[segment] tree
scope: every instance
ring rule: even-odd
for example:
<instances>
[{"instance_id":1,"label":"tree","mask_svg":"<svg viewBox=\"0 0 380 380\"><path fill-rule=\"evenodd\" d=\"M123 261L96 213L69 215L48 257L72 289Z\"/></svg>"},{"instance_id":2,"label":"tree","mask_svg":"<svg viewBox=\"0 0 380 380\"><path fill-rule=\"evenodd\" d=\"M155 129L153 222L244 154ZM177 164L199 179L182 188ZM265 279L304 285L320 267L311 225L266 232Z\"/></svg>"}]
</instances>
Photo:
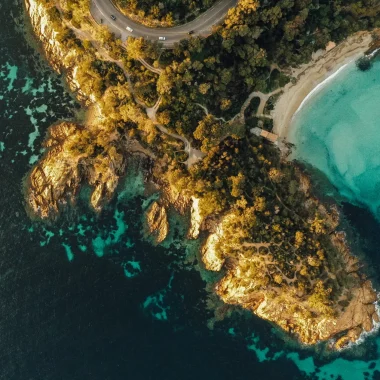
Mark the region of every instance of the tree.
<instances>
[{"instance_id":1,"label":"tree","mask_svg":"<svg viewBox=\"0 0 380 380\"><path fill-rule=\"evenodd\" d=\"M144 56L145 41L142 37L140 38L128 37L126 43L126 48L128 56L133 59L138 59L139 57L143 58Z\"/></svg>"},{"instance_id":2,"label":"tree","mask_svg":"<svg viewBox=\"0 0 380 380\"><path fill-rule=\"evenodd\" d=\"M240 171L239 174L237 176L233 176L229 177L229 180L231 184L231 195L236 198L239 198L243 193L246 180L245 176Z\"/></svg>"}]
</instances>

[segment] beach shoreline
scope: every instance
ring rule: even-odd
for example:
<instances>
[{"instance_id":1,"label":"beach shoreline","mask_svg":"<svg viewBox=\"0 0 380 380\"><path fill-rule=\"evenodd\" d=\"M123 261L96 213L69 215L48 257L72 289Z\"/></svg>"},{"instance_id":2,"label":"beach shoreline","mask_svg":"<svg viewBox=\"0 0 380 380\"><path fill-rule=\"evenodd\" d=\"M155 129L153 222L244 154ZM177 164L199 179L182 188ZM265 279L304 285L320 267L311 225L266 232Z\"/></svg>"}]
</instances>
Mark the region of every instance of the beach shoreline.
<instances>
[{"instance_id":1,"label":"beach shoreline","mask_svg":"<svg viewBox=\"0 0 380 380\"><path fill-rule=\"evenodd\" d=\"M297 79L295 83L290 82L284 87L283 92L275 106L272 115L274 123L274 127L273 132L277 134L281 140L286 141L291 127L293 117L302 106L326 83L349 63L357 59L369 50L373 41L371 32L359 32L351 36L335 47L328 51L317 51L310 62L292 70L292 76Z\"/></svg>"}]
</instances>

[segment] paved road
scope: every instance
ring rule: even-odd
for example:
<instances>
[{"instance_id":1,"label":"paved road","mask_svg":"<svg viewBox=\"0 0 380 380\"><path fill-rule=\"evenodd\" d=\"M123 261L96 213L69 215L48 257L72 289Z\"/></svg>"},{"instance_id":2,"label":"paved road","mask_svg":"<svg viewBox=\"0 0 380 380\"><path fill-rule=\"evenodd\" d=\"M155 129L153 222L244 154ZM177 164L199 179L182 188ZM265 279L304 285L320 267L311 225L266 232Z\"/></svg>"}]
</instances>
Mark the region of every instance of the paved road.
<instances>
[{"instance_id":1,"label":"paved road","mask_svg":"<svg viewBox=\"0 0 380 380\"><path fill-rule=\"evenodd\" d=\"M190 22L176 27L168 28L150 28L142 25L132 20L125 16L117 10L110 0L91 0L91 12L96 21L100 23L102 18L102 23L106 25L118 36L124 41L128 36L139 37L143 37L150 40L157 41L161 35L167 39L161 43L165 46L170 47L176 42L189 37L188 32L194 31L194 35L205 36L211 32L212 26L221 22L225 17L229 9L237 5L238 0L221 0L212 7L197 18ZM133 29L133 32L129 32L125 29L128 26ZM111 19L111 15L115 16L116 20Z\"/></svg>"}]
</instances>

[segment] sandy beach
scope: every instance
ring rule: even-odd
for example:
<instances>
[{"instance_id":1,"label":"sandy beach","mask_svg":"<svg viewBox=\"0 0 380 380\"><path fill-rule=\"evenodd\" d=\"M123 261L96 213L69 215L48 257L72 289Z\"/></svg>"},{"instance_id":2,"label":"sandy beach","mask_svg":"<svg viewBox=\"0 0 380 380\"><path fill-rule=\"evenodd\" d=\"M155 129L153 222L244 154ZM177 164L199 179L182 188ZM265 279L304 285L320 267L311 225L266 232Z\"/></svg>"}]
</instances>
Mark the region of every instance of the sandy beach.
<instances>
[{"instance_id":1,"label":"sandy beach","mask_svg":"<svg viewBox=\"0 0 380 380\"><path fill-rule=\"evenodd\" d=\"M297 80L295 84L291 83L287 84L272 113L274 124L274 133L278 134L281 139L286 139L292 119L294 115L303 102L314 89L346 64L358 58L369 49L372 42L371 32L358 32L344 41L340 44L328 51L319 51L314 54L310 63L301 66L292 70L292 76Z\"/></svg>"}]
</instances>

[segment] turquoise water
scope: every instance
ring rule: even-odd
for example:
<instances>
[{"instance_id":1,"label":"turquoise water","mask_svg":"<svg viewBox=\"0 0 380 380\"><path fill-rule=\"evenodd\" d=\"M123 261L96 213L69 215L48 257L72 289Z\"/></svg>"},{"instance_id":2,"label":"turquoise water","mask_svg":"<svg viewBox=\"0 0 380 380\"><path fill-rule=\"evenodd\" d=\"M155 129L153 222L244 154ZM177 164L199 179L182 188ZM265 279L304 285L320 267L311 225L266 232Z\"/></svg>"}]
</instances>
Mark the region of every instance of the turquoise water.
<instances>
[{"instance_id":1,"label":"turquoise water","mask_svg":"<svg viewBox=\"0 0 380 380\"><path fill-rule=\"evenodd\" d=\"M288 141L297 145L292 158L307 162L325 173L333 185L338 189L339 193L351 202L368 207L375 216L380 220L380 72L380 61L375 61L372 68L365 72L358 70L354 62L349 64L307 101L295 116Z\"/></svg>"},{"instance_id":2,"label":"turquoise water","mask_svg":"<svg viewBox=\"0 0 380 380\"><path fill-rule=\"evenodd\" d=\"M370 220L370 214L351 207L349 219L357 233L366 235L366 240L370 234L372 242L361 240L360 250L364 252L374 271L374 284L378 283L378 261L380 206L380 60L375 60L370 71L362 72L356 68L355 62L351 62L323 83L304 103L293 118L288 141L296 145L290 158L308 164L322 172L329 180L336 190L327 195L337 196L341 203L343 213L346 217L347 202L369 210L378 222ZM379 378L380 356L380 338L376 338L372 347L373 361L338 359L319 368L318 379L339 376L345 379ZM287 357L292 359L303 372L310 374L315 371L313 358L299 360L290 353Z\"/></svg>"},{"instance_id":3,"label":"turquoise water","mask_svg":"<svg viewBox=\"0 0 380 380\"><path fill-rule=\"evenodd\" d=\"M44 152L42 142L48 126L60 119L72 118L76 104L65 91L59 80L25 43L24 36L9 15L20 15L22 4L19 0L2 3L0 11L1 28L0 61L0 340L0 380L20 379L41 380L87 380L207 379L266 380L331 379L358 380L380 379L380 339L374 334L353 349L326 357L318 354L323 348L305 349L294 343L288 345L273 326L247 313L234 315L208 328L213 312L207 306L206 280L215 279L214 275L194 270L197 265L194 253L199 247L200 242L183 240L186 234L178 220L163 247L153 247L141 238L141 214L159 194L144 199L143 173L130 164L113 200L100 215L95 215L87 206L86 190L81 194L76 207L66 211L53 226L32 221L25 215L22 179Z\"/></svg>"}]
</instances>

